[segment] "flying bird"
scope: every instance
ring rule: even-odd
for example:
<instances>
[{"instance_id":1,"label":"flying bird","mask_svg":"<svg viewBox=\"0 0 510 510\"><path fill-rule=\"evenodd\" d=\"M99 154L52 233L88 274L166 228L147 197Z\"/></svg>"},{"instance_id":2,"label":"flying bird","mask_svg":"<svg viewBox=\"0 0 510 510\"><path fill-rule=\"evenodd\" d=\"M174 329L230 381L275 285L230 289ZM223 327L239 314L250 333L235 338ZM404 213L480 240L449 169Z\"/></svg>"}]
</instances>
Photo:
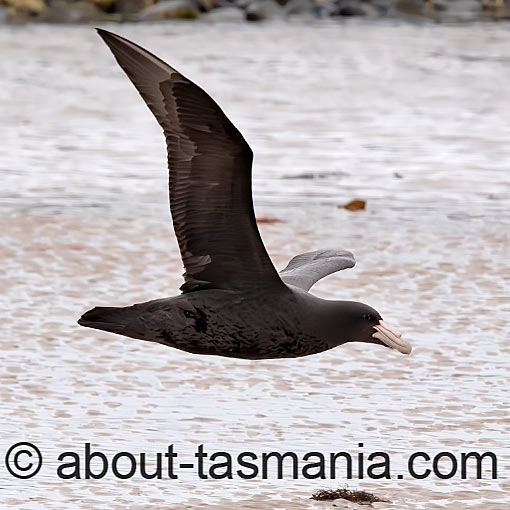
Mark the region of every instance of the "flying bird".
<instances>
[{"instance_id":1,"label":"flying bird","mask_svg":"<svg viewBox=\"0 0 510 510\"><path fill-rule=\"evenodd\" d=\"M310 288L323 277L355 265L354 256L348 251L320 250L296 255L279 274L272 263L259 234L253 208L251 187L252 151L241 134L207 93L176 70L140 46L116 34L98 28L100 35L161 126L166 139L169 173L169 190L171 214L185 272L180 295L150 301L126 307L96 307L83 314L78 323L84 326L161 344L191 353L250 359L288 358L312 355L354 341L383 345L409 355L411 347L398 331L387 324L375 309L359 302L326 300L309 293Z\"/></svg>"}]
</instances>

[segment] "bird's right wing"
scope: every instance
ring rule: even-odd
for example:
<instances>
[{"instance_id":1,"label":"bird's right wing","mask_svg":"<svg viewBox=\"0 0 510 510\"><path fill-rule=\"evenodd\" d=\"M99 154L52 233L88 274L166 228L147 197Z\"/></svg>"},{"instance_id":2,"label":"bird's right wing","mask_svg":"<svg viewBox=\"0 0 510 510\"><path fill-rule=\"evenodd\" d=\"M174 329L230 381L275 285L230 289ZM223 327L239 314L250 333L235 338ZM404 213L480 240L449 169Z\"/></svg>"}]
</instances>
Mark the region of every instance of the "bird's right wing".
<instances>
[{"instance_id":1,"label":"bird's right wing","mask_svg":"<svg viewBox=\"0 0 510 510\"><path fill-rule=\"evenodd\" d=\"M354 267L355 261L353 254L347 251L319 250L301 254L294 257L284 269L280 271L280 278L287 284L293 285L307 291L319 280L328 275L341 270Z\"/></svg>"},{"instance_id":2,"label":"bird's right wing","mask_svg":"<svg viewBox=\"0 0 510 510\"><path fill-rule=\"evenodd\" d=\"M252 203L251 184L252 151L241 134L207 93L160 59L134 43L104 30L98 30L99 34L110 48L119 64L135 86L163 129L166 138L169 172L170 205L174 227L185 269L183 292L211 288L233 289L242 288L284 286L265 249L257 227Z\"/></svg>"}]
</instances>

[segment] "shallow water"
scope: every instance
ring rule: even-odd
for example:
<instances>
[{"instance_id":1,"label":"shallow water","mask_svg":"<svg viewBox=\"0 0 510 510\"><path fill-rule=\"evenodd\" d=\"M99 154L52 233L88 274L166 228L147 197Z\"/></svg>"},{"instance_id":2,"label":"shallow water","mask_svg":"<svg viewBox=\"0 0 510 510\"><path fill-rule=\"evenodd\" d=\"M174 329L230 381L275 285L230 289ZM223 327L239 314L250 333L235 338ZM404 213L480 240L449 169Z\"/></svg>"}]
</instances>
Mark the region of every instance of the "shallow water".
<instances>
[{"instance_id":1,"label":"shallow water","mask_svg":"<svg viewBox=\"0 0 510 510\"><path fill-rule=\"evenodd\" d=\"M508 500L508 355L508 167L510 159L510 75L507 25L429 26L352 23L238 25L234 24L183 23L111 27L161 56L209 91L244 134L255 152L254 196L257 215L284 220L259 226L276 267L283 267L293 254L323 247L353 250L358 266L321 282L313 290L320 296L368 302L410 339L415 350L409 358L379 347L354 344L303 359L254 362L193 356L170 349L78 327L75 319L92 305L125 305L176 293L182 268L168 218L164 141L150 113L90 27L4 27L0 34L0 138L4 143L0 159L1 260L5 271L0 275L2 322L0 456L18 440L37 443L45 459L41 471L31 480L14 479L0 462L0 498L6 508L182 508L282 509L331 508L333 504L310 501L310 494L318 488L344 486L346 479L319 480L278 480L274 471L267 480L200 480L192 472L179 471L179 480L115 479L111 473L102 480L60 480L56 475L58 453L68 450L82 452L85 441L111 457L118 451L161 453L172 442L184 460L191 462L198 443L210 450L269 452L372 452L381 450L391 455L392 473L404 473L408 457L415 451L494 452L499 458L499 479L452 478L349 480L349 486L372 491L394 503L375 503L375 508L440 509L501 509ZM337 207L356 197L367 200L367 210L353 213ZM357 505L337 502L341 509Z\"/></svg>"}]
</instances>

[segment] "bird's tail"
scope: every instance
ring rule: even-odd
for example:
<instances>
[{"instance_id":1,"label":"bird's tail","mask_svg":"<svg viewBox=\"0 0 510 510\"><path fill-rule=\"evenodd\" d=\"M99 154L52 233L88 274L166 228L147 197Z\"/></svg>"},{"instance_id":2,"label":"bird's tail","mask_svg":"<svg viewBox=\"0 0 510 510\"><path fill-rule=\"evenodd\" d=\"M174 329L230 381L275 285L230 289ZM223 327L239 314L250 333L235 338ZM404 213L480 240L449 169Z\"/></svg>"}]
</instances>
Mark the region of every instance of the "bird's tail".
<instances>
[{"instance_id":1,"label":"bird's tail","mask_svg":"<svg viewBox=\"0 0 510 510\"><path fill-rule=\"evenodd\" d=\"M78 324L82 326L106 331L119 334L123 334L127 325L131 322L133 313L130 307L118 308L120 307L95 307L82 315L78 322Z\"/></svg>"}]
</instances>

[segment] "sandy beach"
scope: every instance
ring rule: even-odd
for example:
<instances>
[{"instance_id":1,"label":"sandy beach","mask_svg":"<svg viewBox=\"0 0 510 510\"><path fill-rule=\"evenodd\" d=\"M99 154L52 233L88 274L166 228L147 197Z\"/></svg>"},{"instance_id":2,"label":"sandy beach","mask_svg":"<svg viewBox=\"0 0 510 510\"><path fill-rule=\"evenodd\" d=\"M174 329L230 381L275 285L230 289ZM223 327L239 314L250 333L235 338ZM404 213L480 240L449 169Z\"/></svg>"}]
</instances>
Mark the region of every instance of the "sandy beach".
<instances>
[{"instance_id":1,"label":"sandy beach","mask_svg":"<svg viewBox=\"0 0 510 510\"><path fill-rule=\"evenodd\" d=\"M368 490L393 503L374 503L372 508L503 510L510 490L508 365L509 353L509 233L508 166L510 159L508 32L504 25L438 26L326 22L320 26L272 23L259 26L211 23L135 25L108 27L146 46L208 90L243 133L255 152L253 195L257 216L281 221L260 223L261 235L277 268L282 268L294 254L324 247L353 250L357 266L322 281L312 291L323 297L364 301L375 307L412 342L414 350L410 358L380 347L352 344L306 358L255 362L194 355L77 326L79 315L94 305L123 306L177 293L183 271L168 212L164 139L152 117L91 27L5 27L0 34L0 57L5 71L0 78L0 137L3 141L0 201L0 307L1 312L0 500L6 509L88 508L107 509L303 509L362 508L346 501L316 502L309 499L314 490L347 486ZM191 461L199 443L212 452L353 452L385 451L392 459L392 479L278 479L274 473L266 479L201 480L191 471L180 471L178 480L117 479L111 474L100 480L61 480L56 474L59 453L67 451L83 452L85 442L110 457L119 451L157 453L173 443L184 461ZM415 452L492 452L498 457L498 478L462 477L413 479L406 473L407 458ZM38 445L45 460L39 473L29 480L14 478L5 468L3 459L10 446L24 440ZM350 212L340 207L355 197L368 201L365 211Z\"/></svg>"}]
</instances>

